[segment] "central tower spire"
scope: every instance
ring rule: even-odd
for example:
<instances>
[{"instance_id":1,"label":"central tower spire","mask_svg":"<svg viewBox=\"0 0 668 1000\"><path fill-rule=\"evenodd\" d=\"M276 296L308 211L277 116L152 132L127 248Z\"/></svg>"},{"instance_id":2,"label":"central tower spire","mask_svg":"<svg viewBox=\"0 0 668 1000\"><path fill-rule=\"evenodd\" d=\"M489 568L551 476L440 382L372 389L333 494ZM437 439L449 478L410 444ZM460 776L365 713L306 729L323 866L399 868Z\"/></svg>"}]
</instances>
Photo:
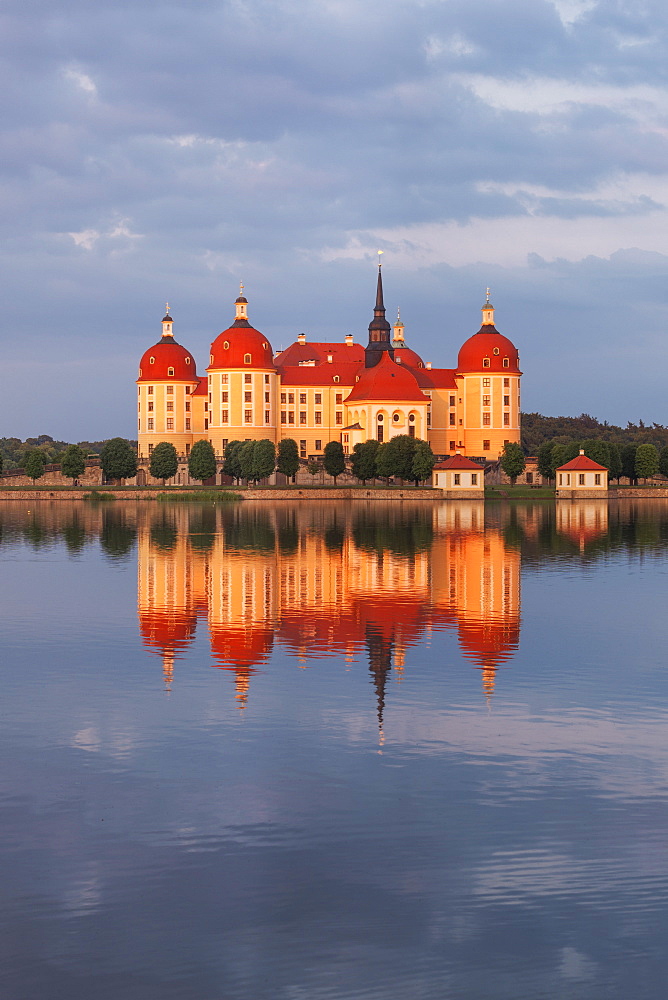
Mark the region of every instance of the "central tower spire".
<instances>
[{"instance_id":1,"label":"central tower spire","mask_svg":"<svg viewBox=\"0 0 668 1000\"><path fill-rule=\"evenodd\" d=\"M374 367L381 359L383 352L387 352L392 359L394 359L394 353L391 343L391 330L389 322L385 319L385 310L383 298L382 271L379 260L376 301L374 309L374 317L369 325L369 338L365 353L365 368Z\"/></svg>"}]
</instances>

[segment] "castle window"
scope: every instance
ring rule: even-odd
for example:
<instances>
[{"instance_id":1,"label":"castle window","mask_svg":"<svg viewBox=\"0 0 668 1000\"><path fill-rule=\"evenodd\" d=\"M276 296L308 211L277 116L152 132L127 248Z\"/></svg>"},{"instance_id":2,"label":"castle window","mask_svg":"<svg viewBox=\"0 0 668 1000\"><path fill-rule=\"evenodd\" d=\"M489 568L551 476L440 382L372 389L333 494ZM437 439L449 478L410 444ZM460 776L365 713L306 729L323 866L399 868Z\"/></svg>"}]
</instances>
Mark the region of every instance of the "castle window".
<instances>
[{"instance_id":1,"label":"castle window","mask_svg":"<svg viewBox=\"0 0 668 1000\"><path fill-rule=\"evenodd\" d=\"M288 415L288 423L290 424L294 424L294 412L289 412Z\"/></svg>"},{"instance_id":2,"label":"castle window","mask_svg":"<svg viewBox=\"0 0 668 1000\"><path fill-rule=\"evenodd\" d=\"M290 405L294 405L294 393L289 393L288 396L288 402Z\"/></svg>"},{"instance_id":3,"label":"castle window","mask_svg":"<svg viewBox=\"0 0 668 1000\"><path fill-rule=\"evenodd\" d=\"M307 454L306 440L300 440L300 458L306 458Z\"/></svg>"},{"instance_id":4,"label":"castle window","mask_svg":"<svg viewBox=\"0 0 668 1000\"><path fill-rule=\"evenodd\" d=\"M280 398L281 404L285 405L287 401L287 396L285 392L281 393Z\"/></svg>"},{"instance_id":5,"label":"castle window","mask_svg":"<svg viewBox=\"0 0 668 1000\"><path fill-rule=\"evenodd\" d=\"M209 422L208 418L205 418L204 422L205 430L208 430Z\"/></svg>"},{"instance_id":6,"label":"castle window","mask_svg":"<svg viewBox=\"0 0 668 1000\"><path fill-rule=\"evenodd\" d=\"M476 487L478 479L478 474L474 473L471 476L471 485Z\"/></svg>"},{"instance_id":7,"label":"castle window","mask_svg":"<svg viewBox=\"0 0 668 1000\"><path fill-rule=\"evenodd\" d=\"M224 349L227 350L229 349L229 341L225 341L223 345Z\"/></svg>"},{"instance_id":8,"label":"castle window","mask_svg":"<svg viewBox=\"0 0 668 1000\"><path fill-rule=\"evenodd\" d=\"M269 392L265 392L264 396L264 400L266 404L269 404L270 400L270 396Z\"/></svg>"},{"instance_id":9,"label":"castle window","mask_svg":"<svg viewBox=\"0 0 668 1000\"><path fill-rule=\"evenodd\" d=\"M509 400L509 395L504 395L503 400L503 404L504 406L508 406L510 405Z\"/></svg>"},{"instance_id":10,"label":"castle window","mask_svg":"<svg viewBox=\"0 0 668 1000\"><path fill-rule=\"evenodd\" d=\"M246 391L244 394L244 402L248 403L252 402L252 391Z\"/></svg>"},{"instance_id":11,"label":"castle window","mask_svg":"<svg viewBox=\"0 0 668 1000\"><path fill-rule=\"evenodd\" d=\"M449 416L449 422L450 426L455 426L456 424L456 418L455 413L450 413Z\"/></svg>"},{"instance_id":12,"label":"castle window","mask_svg":"<svg viewBox=\"0 0 668 1000\"><path fill-rule=\"evenodd\" d=\"M483 395L482 400L482 405L485 406L490 406L491 404L491 396L489 395Z\"/></svg>"},{"instance_id":13,"label":"castle window","mask_svg":"<svg viewBox=\"0 0 668 1000\"><path fill-rule=\"evenodd\" d=\"M510 384L510 381L508 377L504 377L503 382L504 388L509 388Z\"/></svg>"},{"instance_id":14,"label":"castle window","mask_svg":"<svg viewBox=\"0 0 668 1000\"><path fill-rule=\"evenodd\" d=\"M172 386L168 386L167 385L166 390L167 395L173 395L174 393L174 387Z\"/></svg>"},{"instance_id":15,"label":"castle window","mask_svg":"<svg viewBox=\"0 0 668 1000\"><path fill-rule=\"evenodd\" d=\"M320 439L316 439L315 444L315 450L318 451L322 450L322 442Z\"/></svg>"},{"instance_id":16,"label":"castle window","mask_svg":"<svg viewBox=\"0 0 668 1000\"><path fill-rule=\"evenodd\" d=\"M154 410L154 403L151 399L151 401L148 401L148 411L151 412Z\"/></svg>"},{"instance_id":17,"label":"castle window","mask_svg":"<svg viewBox=\"0 0 668 1000\"><path fill-rule=\"evenodd\" d=\"M286 411L281 411L281 412L280 416L281 424L285 424L286 422Z\"/></svg>"},{"instance_id":18,"label":"castle window","mask_svg":"<svg viewBox=\"0 0 668 1000\"><path fill-rule=\"evenodd\" d=\"M486 377L482 379L483 388L490 388L491 382L490 377Z\"/></svg>"},{"instance_id":19,"label":"castle window","mask_svg":"<svg viewBox=\"0 0 668 1000\"><path fill-rule=\"evenodd\" d=\"M581 473L578 477L580 487L585 485L585 474Z\"/></svg>"},{"instance_id":20,"label":"castle window","mask_svg":"<svg viewBox=\"0 0 668 1000\"><path fill-rule=\"evenodd\" d=\"M341 411L337 411L335 417L335 421L336 425L342 425L343 421L343 415Z\"/></svg>"},{"instance_id":21,"label":"castle window","mask_svg":"<svg viewBox=\"0 0 668 1000\"><path fill-rule=\"evenodd\" d=\"M166 408L168 412L173 412L174 408L174 401L172 400L168 400L166 404Z\"/></svg>"},{"instance_id":22,"label":"castle window","mask_svg":"<svg viewBox=\"0 0 668 1000\"><path fill-rule=\"evenodd\" d=\"M315 417L315 424L317 425L321 425L322 423L322 415L321 411L316 411L314 415Z\"/></svg>"},{"instance_id":23,"label":"castle window","mask_svg":"<svg viewBox=\"0 0 668 1000\"><path fill-rule=\"evenodd\" d=\"M139 368L139 375L140 379L142 375L142 370L143 369Z\"/></svg>"},{"instance_id":24,"label":"castle window","mask_svg":"<svg viewBox=\"0 0 668 1000\"><path fill-rule=\"evenodd\" d=\"M223 424L227 424L229 421L229 412L227 409L223 409L222 412L221 419Z\"/></svg>"},{"instance_id":25,"label":"castle window","mask_svg":"<svg viewBox=\"0 0 668 1000\"><path fill-rule=\"evenodd\" d=\"M496 356L498 356L500 352L498 347L495 347L493 350L493 354Z\"/></svg>"},{"instance_id":26,"label":"castle window","mask_svg":"<svg viewBox=\"0 0 668 1000\"><path fill-rule=\"evenodd\" d=\"M315 395L314 399L315 405L321 405L322 401L322 394L320 393L315 393Z\"/></svg>"},{"instance_id":27,"label":"castle window","mask_svg":"<svg viewBox=\"0 0 668 1000\"><path fill-rule=\"evenodd\" d=\"M186 418L185 421L185 430L188 431L191 429L191 422L190 418Z\"/></svg>"},{"instance_id":28,"label":"castle window","mask_svg":"<svg viewBox=\"0 0 668 1000\"><path fill-rule=\"evenodd\" d=\"M334 375L333 378L333 382L338 383L340 380L338 375Z\"/></svg>"},{"instance_id":29,"label":"castle window","mask_svg":"<svg viewBox=\"0 0 668 1000\"><path fill-rule=\"evenodd\" d=\"M342 405L343 399L343 394L341 393L342 394L337 393L335 397L335 401L336 405Z\"/></svg>"},{"instance_id":30,"label":"castle window","mask_svg":"<svg viewBox=\"0 0 668 1000\"><path fill-rule=\"evenodd\" d=\"M212 366L214 362L214 358L213 354L210 354L210 363Z\"/></svg>"},{"instance_id":31,"label":"castle window","mask_svg":"<svg viewBox=\"0 0 668 1000\"><path fill-rule=\"evenodd\" d=\"M305 411L300 411L299 417L299 421L301 425L305 425L307 421L307 415Z\"/></svg>"},{"instance_id":32,"label":"castle window","mask_svg":"<svg viewBox=\"0 0 668 1000\"><path fill-rule=\"evenodd\" d=\"M595 474L595 485L600 487L601 483L601 474L596 473L598 474Z\"/></svg>"},{"instance_id":33,"label":"castle window","mask_svg":"<svg viewBox=\"0 0 668 1000\"><path fill-rule=\"evenodd\" d=\"M265 423L268 424L270 423L270 411L266 410L265 413Z\"/></svg>"},{"instance_id":34,"label":"castle window","mask_svg":"<svg viewBox=\"0 0 668 1000\"><path fill-rule=\"evenodd\" d=\"M270 382L270 376L267 374L265 374L264 379L265 384L268 385Z\"/></svg>"},{"instance_id":35,"label":"castle window","mask_svg":"<svg viewBox=\"0 0 668 1000\"><path fill-rule=\"evenodd\" d=\"M510 414L506 412L503 416L503 422L504 426L509 426L510 424Z\"/></svg>"},{"instance_id":36,"label":"castle window","mask_svg":"<svg viewBox=\"0 0 668 1000\"><path fill-rule=\"evenodd\" d=\"M244 383L247 384L252 384L252 374L248 373L244 375Z\"/></svg>"},{"instance_id":37,"label":"castle window","mask_svg":"<svg viewBox=\"0 0 668 1000\"><path fill-rule=\"evenodd\" d=\"M452 439L449 443L449 451L454 451L456 446L456 442Z\"/></svg>"},{"instance_id":38,"label":"castle window","mask_svg":"<svg viewBox=\"0 0 668 1000\"><path fill-rule=\"evenodd\" d=\"M148 448L149 457L151 455L154 447L155 446L151 443L149 443Z\"/></svg>"},{"instance_id":39,"label":"castle window","mask_svg":"<svg viewBox=\"0 0 668 1000\"><path fill-rule=\"evenodd\" d=\"M174 430L174 418L167 418L166 423L166 428L169 432Z\"/></svg>"},{"instance_id":40,"label":"castle window","mask_svg":"<svg viewBox=\"0 0 668 1000\"><path fill-rule=\"evenodd\" d=\"M484 358L483 361L483 367L488 368L490 367L490 359L488 358Z\"/></svg>"},{"instance_id":41,"label":"castle window","mask_svg":"<svg viewBox=\"0 0 668 1000\"><path fill-rule=\"evenodd\" d=\"M415 414L410 414L409 417L409 422L415 422Z\"/></svg>"},{"instance_id":42,"label":"castle window","mask_svg":"<svg viewBox=\"0 0 668 1000\"><path fill-rule=\"evenodd\" d=\"M245 354L244 357L244 364L251 364L251 355L249 354Z\"/></svg>"},{"instance_id":43,"label":"castle window","mask_svg":"<svg viewBox=\"0 0 668 1000\"><path fill-rule=\"evenodd\" d=\"M229 392L225 391L221 393L221 400L224 404L229 402Z\"/></svg>"},{"instance_id":44,"label":"castle window","mask_svg":"<svg viewBox=\"0 0 668 1000\"><path fill-rule=\"evenodd\" d=\"M455 405L455 397L454 395L450 395L449 399L449 403L450 407L454 407Z\"/></svg>"},{"instance_id":45,"label":"castle window","mask_svg":"<svg viewBox=\"0 0 668 1000\"><path fill-rule=\"evenodd\" d=\"M429 410L427 413L427 426L430 427L431 425L431 413Z\"/></svg>"},{"instance_id":46,"label":"castle window","mask_svg":"<svg viewBox=\"0 0 668 1000\"><path fill-rule=\"evenodd\" d=\"M173 367L169 367L168 370L167 375L173 377L174 375L174 369Z\"/></svg>"},{"instance_id":47,"label":"castle window","mask_svg":"<svg viewBox=\"0 0 668 1000\"><path fill-rule=\"evenodd\" d=\"M185 362L188 366L190 363L190 358L188 357L185 358Z\"/></svg>"},{"instance_id":48,"label":"castle window","mask_svg":"<svg viewBox=\"0 0 668 1000\"><path fill-rule=\"evenodd\" d=\"M226 385L228 384L228 375L226 374L222 374L221 377L221 384Z\"/></svg>"},{"instance_id":49,"label":"castle window","mask_svg":"<svg viewBox=\"0 0 668 1000\"><path fill-rule=\"evenodd\" d=\"M455 486L460 485L460 481L461 477L460 474L456 473L454 475L454 484Z\"/></svg>"},{"instance_id":50,"label":"castle window","mask_svg":"<svg viewBox=\"0 0 668 1000\"><path fill-rule=\"evenodd\" d=\"M186 401L185 404L185 410L186 412L190 412L191 408L191 404L190 401Z\"/></svg>"},{"instance_id":51,"label":"castle window","mask_svg":"<svg viewBox=\"0 0 668 1000\"><path fill-rule=\"evenodd\" d=\"M483 421L482 419L483 426L489 426L491 423L491 416L489 412L485 412L484 414L483 412Z\"/></svg>"},{"instance_id":52,"label":"castle window","mask_svg":"<svg viewBox=\"0 0 668 1000\"><path fill-rule=\"evenodd\" d=\"M150 364L154 364L155 362L155 358L151 356L149 360Z\"/></svg>"},{"instance_id":53,"label":"castle window","mask_svg":"<svg viewBox=\"0 0 668 1000\"><path fill-rule=\"evenodd\" d=\"M490 440L488 439L484 439L483 442L483 451L489 451L490 449Z\"/></svg>"},{"instance_id":54,"label":"castle window","mask_svg":"<svg viewBox=\"0 0 668 1000\"><path fill-rule=\"evenodd\" d=\"M393 415L393 421L398 423L400 419L400 414L396 413L394 414Z\"/></svg>"},{"instance_id":55,"label":"castle window","mask_svg":"<svg viewBox=\"0 0 668 1000\"><path fill-rule=\"evenodd\" d=\"M154 428L154 419L152 418L148 418L147 425L147 429L151 432Z\"/></svg>"},{"instance_id":56,"label":"castle window","mask_svg":"<svg viewBox=\"0 0 668 1000\"><path fill-rule=\"evenodd\" d=\"M504 358L503 361L503 367L509 368L509 360L508 358Z\"/></svg>"},{"instance_id":57,"label":"castle window","mask_svg":"<svg viewBox=\"0 0 668 1000\"><path fill-rule=\"evenodd\" d=\"M267 350L268 348L268 344L267 342L263 342L263 350Z\"/></svg>"},{"instance_id":58,"label":"castle window","mask_svg":"<svg viewBox=\"0 0 668 1000\"><path fill-rule=\"evenodd\" d=\"M252 410L248 409L247 409L243 412L245 412L245 422L248 423L252 423Z\"/></svg>"},{"instance_id":59,"label":"castle window","mask_svg":"<svg viewBox=\"0 0 668 1000\"><path fill-rule=\"evenodd\" d=\"M299 402L301 405L305 405L307 401L306 393L300 393L299 398Z\"/></svg>"}]
</instances>

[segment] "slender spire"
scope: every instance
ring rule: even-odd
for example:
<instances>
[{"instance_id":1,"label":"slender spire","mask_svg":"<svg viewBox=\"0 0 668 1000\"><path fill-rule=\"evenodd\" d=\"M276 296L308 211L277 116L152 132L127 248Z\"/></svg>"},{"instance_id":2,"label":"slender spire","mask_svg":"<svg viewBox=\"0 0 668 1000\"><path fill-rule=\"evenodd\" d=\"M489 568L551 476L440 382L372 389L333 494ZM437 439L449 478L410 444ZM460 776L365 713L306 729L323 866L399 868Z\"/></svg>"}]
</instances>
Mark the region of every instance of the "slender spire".
<instances>
[{"instance_id":1,"label":"slender spire","mask_svg":"<svg viewBox=\"0 0 668 1000\"><path fill-rule=\"evenodd\" d=\"M369 339L365 354L365 368L374 367L380 359L383 352L388 352L393 360L394 355L391 343L391 327L385 316L381 267L379 261L376 300L374 310L374 317L369 325Z\"/></svg>"},{"instance_id":2,"label":"slender spire","mask_svg":"<svg viewBox=\"0 0 668 1000\"><path fill-rule=\"evenodd\" d=\"M162 337L165 338L167 337L173 339L173 320L170 314L169 303L166 303L166 307L165 314L162 320Z\"/></svg>"},{"instance_id":3,"label":"slender spire","mask_svg":"<svg viewBox=\"0 0 668 1000\"><path fill-rule=\"evenodd\" d=\"M246 298L243 293L244 291L244 286L242 282L240 284L240 293L235 302L235 325L241 321L242 325L248 322L247 307L248 303Z\"/></svg>"},{"instance_id":4,"label":"slender spire","mask_svg":"<svg viewBox=\"0 0 668 1000\"><path fill-rule=\"evenodd\" d=\"M486 287L486 299L482 309L482 326L494 326L494 308L490 300L490 288Z\"/></svg>"}]
</instances>

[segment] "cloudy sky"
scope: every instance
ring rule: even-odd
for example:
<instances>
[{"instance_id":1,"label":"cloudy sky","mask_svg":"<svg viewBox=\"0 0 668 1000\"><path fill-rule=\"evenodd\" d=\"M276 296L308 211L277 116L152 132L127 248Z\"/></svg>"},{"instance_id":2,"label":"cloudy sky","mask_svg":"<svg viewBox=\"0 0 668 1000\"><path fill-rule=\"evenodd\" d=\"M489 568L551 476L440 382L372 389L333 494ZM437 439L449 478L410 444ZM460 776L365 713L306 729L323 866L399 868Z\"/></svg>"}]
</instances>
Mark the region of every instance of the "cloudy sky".
<instances>
[{"instance_id":1,"label":"cloudy sky","mask_svg":"<svg viewBox=\"0 0 668 1000\"><path fill-rule=\"evenodd\" d=\"M364 343L372 312L376 250L382 247L389 318L400 306L408 343L436 365L454 366L461 342L478 329L485 286L491 286L498 328L518 345L524 372L523 408L554 415L587 412L612 422L668 420L665 383L668 364L668 195L667 8L657 0L325 0L151 0L144 4L122 0L3 0L0 12L3 111L0 156L2 214L0 436L48 434L70 440L135 434L135 384L138 357L159 335L165 300L170 302L177 338L192 350L202 371L212 338L230 323L240 280L245 283L251 320L279 349L302 331L314 339L338 339L351 332Z\"/></svg>"}]
</instances>

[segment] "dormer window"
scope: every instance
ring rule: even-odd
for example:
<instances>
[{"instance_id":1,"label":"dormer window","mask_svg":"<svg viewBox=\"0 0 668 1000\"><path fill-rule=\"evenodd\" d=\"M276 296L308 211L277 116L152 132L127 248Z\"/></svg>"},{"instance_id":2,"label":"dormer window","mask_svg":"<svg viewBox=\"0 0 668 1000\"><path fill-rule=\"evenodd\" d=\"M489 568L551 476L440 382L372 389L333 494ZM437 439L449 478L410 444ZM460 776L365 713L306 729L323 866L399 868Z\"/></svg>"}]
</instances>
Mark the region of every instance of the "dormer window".
<instances>
[{"instance_id":1,"label":"dormer window","mask_svg":"<svg viewBox=\"0 0 668 1000\"><path fill-rule=\"evenodd\" d=\"M139 376L141 379L142 374L142 370L140 367L139 372Z\"/></svg>"},{"instance_id":2,"label":"dormer window","mask_svg":"<svg viewBox=\"0 0 668 1000\"><path fill-rule=\"evenodd\" d=\"M251 364L251 355L249 354L245 354L244 357L244 364Z\"/></svg>"},{"instance_id":3,"label":"dormer window","mask_svg":"<svg viewBox=\"0 0 668 1000\"><path fill-rule=\"evenodd\" d=\"M338 375L334 375L333 378L333 382L334 382L338 383L339 381L340 380Z\"/></svg>"},{"instance_id":4,"label":"dormer window","mask_svg":"<svg viewBox=\"0 0 668 1000\"><path fill-rule=\"evenodd\" d=\"M509 360L508 358L504 358L503 361L503 367L508 368L509 366Z\"/></svg>"},{"instance_id":5,"label":"dormer window","mask_svg":"<svg viewBox=\"0 0 668 1000\"><path fill-rule=\"evenodd\" d=\"M167 375L173 377L174 375L174 369L173 367L169 367L168 370Z\"/></svg>"},{"instance_id":6,"label":"dormer window","mask_svg":"<svg viewBox=\"0 0 668 1000\"><path fill-rule=\"evenodd\" d=\"M263 350L267 350L268 348L268 344L267 342L263 342Z\"/></svg>"},{"instance_id":7,"label":"dormer window","mask_svg":"<svg viewBox=\"0 0 668 1000\"><path fill-rule=\"evenodd\" d=\"M224 349L227 350L229 349L229 341L225 341L223 345Z\"/></svg>"},{"instance_id":8,"label":"dormer window","mask_svg":"<svg viewBox=\"0 0 668 1000\"><path fill-rule=\"evenodd\" d=\"M496 356L498 356L500 352L498 347L495 347L493 350L493 354Z\"/></svg>"},{"instance_id":9,"label":"dormer window","mask_svg":"<svg viewBox=\"0 0 668 1000\"><path fill-rule=\"evenodd\" d=\"M155 359L152 355L149 360L150 364L154 364L155 363Z\"/></svg>"},{"instance_id":10,"label":"dormer window","mask_svg":"<svg viewBox=\"0 0 668 1000\"><path fill-rule=\"evenodd\" d=\"M210 354L210 363L212 366L214 362L214 358L213 354Z\"/></svg>"},{"instance_id":11,"label":"dormer window","mask_svg":"<svg viewBox=\"0 0 668 1000\"><path fill-rule=\"evenodd\" d=\"M185 362L188 366L190 363L190 358L188 357L185 358Z\"/></svg>"},{"instance_id":12,"label":"dormer window","mask_svg":"<svg viewBox=\"0 0 668 1000\"><path fill-rule=\"evenodd\" d=\"M489 368L490 366L490 359L488 358L484 358L483 361L483 367L485 368Z\"/></svg>"}]
</instances>

